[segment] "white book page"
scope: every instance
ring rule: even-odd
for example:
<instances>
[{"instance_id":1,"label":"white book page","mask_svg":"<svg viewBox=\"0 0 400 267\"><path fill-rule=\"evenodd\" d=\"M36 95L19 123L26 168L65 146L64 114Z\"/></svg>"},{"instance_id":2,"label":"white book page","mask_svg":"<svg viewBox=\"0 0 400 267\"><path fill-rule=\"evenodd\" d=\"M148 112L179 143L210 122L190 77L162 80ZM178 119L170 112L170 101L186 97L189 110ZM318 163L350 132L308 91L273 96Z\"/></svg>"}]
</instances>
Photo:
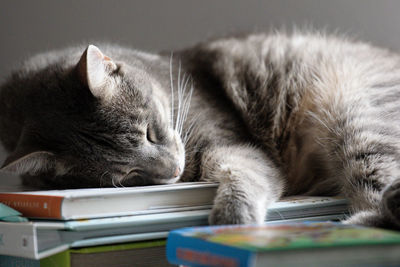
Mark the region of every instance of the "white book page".
<instances>
[{"instance_id":1,"label":"white book page","mask_svg":"<svg viewBox=\"0 0 400 267\"><path fill-rule=\"evenodd\" d=\"M112 188L97 188L81 189L59 190L34 191L18 192L0 192L1 193L14 193L19 194L42 195L51 196L72 197L70 198L79 197L91 197L109 195L131 194L137 192L143 193L144 192L153 192L173 190L177 190L197 188L210 187L215 187L218 185L214 183L198 182L193 183L182 183L163 185L144 186L136 187Z\"/></svg>"}]
</instances>

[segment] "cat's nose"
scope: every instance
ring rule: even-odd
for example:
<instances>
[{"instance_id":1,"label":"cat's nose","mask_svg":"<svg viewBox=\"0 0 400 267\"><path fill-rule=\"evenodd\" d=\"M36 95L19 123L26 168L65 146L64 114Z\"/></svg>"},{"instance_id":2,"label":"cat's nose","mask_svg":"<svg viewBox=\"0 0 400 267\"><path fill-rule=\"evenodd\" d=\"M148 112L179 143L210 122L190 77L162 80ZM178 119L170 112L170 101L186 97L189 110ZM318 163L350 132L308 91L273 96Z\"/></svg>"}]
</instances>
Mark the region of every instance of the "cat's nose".
<instances>
[{"instance_id":1,"label":"cat's nose","mask_svg":"<svg viewBox=\"0 0 400 267\"><path fill-rule=\"evenodd\" d=\"M178 177L180 175L181 171L180 167L177 167L174 174L174 177Z\"/></svg>"}]
</instances>

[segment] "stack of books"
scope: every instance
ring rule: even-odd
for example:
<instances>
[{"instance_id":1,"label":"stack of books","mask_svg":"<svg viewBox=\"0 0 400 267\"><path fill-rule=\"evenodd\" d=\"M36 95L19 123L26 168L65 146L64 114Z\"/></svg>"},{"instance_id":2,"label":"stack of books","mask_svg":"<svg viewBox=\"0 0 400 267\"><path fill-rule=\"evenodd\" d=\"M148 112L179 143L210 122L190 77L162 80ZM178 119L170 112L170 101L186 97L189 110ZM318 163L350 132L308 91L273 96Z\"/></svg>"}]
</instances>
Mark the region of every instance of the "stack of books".
<instances>
[{"instance_id":1,"label":"stack of books","mask_svg":"<svg viewBox=\"0 0 400 267\"><path fill-rule=\"evenodd\" d=\"M206 225L218 184L211 183L178 183L180 184L125 188L84 189L6 193L0 193L0 202L22 213L22 215L29 218L29 222L0 222L0 267L25 266L50 266L63 267L86 266L125 266L123 262L135 262L135 266L168 266L165 251L166 238L171 230L186 227ZM298 197L285 198L268 208L266 222L280 222L340 220L347 216L347 200L337 197Z\"/></svg>"}]
</instances>

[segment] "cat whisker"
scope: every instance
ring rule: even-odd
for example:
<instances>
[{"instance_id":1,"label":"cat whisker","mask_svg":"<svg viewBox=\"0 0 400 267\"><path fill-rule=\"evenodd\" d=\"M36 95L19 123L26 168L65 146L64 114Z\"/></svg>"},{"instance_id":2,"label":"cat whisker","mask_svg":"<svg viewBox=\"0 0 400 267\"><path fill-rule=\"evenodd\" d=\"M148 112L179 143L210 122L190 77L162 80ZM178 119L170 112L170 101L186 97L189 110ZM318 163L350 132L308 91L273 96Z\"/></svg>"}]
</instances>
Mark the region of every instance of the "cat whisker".
<instances>
[{"instance_id":1,"label":"cat whisker","mask_svg":"<svg viewBox=\"0 0 400 267\"><path fill-rule=\"evenodd\" d=\"M186 104L187 100L187 96L185 97L186 92L188 83L190 80L191 79L189 75L186 79L184 77L184 80L182 92L181 97L181 101L183 101L182 105L181 118L178 128L179 132L182 133L182 126L184 121L186 117L185 116Z\"/></svg>"},{"instance_id":2,"label":"cat whisker","mask_svg":"<svg viewBox=\"0 0 400 267\"><path fill-rule=\"evenodd\" d=\"M119 180L119 182L121 186L122 187L126 187L122 185L122 182L125 182L123 181L128 180L135 177L139 177L140 175L138 174L142 171L140 170L142 169L137 168L133 169Z\"/></svg>"},{"instance_id":3,"label":"cat whisker","mask_svg":"<svg viewBox=\"0 0 400 267\"><path fill-rule=\"evenodd\" d=\"M182 135L183 124L186 119L190 105L190 101L192 96L193 88L193 83L190 88L189 93L187 93L188 88L188 84L192 81L191 77L186 75L186 72L183 76L181 80L180 75L181 77L180 72L178 72L178 113L178 117L176 121L175 128L176 131L181 135ZM181 68L181 63L179 66L179 71Z\"/></svg>"},{"instance_id":4,"label":"cat whisker","mask_svg":"<svg viewBox=\"0 0 400 267\"><path fill-rule=\"evenodd\" d=\"M181 79L181 62L179 62L178 75L178 85L177 83L178 91L178 105L177 118L175 124L175 130L179 132L178 130L181 119L182 113L182 108L183 90L182 85L183 83ZM186 75L186 74L184 74L183 77L184 80Z\"/></svg>"},{"instance_id":5,"label":"cat whisker","mask_svg":"<svg viewBox=\"0 0 400 267\"><path fill-rule=\"evenodd\" d=\"M118 187L115 183L114 178L116 177L112 177L111 181L113 186L116 188L118 188Z\"/></svg>"},{"instance_id":6,"label":"cat whisker","mask_svg":"<svg viewBox=\"0 0 400 267\"><path fill-rule=\"evenodd\" d=\"M196 116L192 117L190 124L186 127L186 131L184 135L182 137L182 141L185 147L186 147L187 144L190 138L197 121L200 115L198 113ZM193 92L193 87L191 89ZM189 104L188 108L188 110L190 106ZM192 95L192 92L191 93Z\"/></svg>"},{"instance_id":7,"label":"cat whisker","mask_svg":"<svg viewBox=\"0 0 400 267\"><path fill-rule=\"evenodd\" d=\"M186 92L187 86L187 85L191 79L191 77L190 76L186 76L186 73L185 73L182 79L182 85L183 83L182 92L182 96L184 96Z\"/></svg>"},{"instance_id":8,"label":"cat whisker","mask_svg":"<svg viewBox=\"0 0 400 267\"><path fill-rule=\"evenodd\" d=\"M125 188L125 185L124 187L122 183L123 179L119 179L121 180L118 180L118 182L120 186L120 187Z\"/></svg>"},{"instance_id":9,"label":"cat whisker","mask_svg":"<svg viewBox=\"0 0 400 267\"><path fill-rule=\"evenodd\" d=\"M181 135L181 130L180 130L182 122L184 118L183 118L185 106L185 98L184 93L185 91L183 87L181 87L180 104L180 119L177 126L177 130Z\"/></svg>"},{"instance_id":10,"label":"cat whisker","mask_svg":"<svg viewBox=\"0 0 400 267\"><path fill-rule=\"evenodd\" d=\"M190 105L190 102L193 90L193 86L192 84L189 93L187 93L187 91L188 85L191 80L191 77L184 74L182 79L180 79L180 76L178 72L178 77L180 82L178 84L178 98L179 102L178 107L178 115L179 119L177 119L175 127L175 129L182 137L183 124L186 119Z\"/></svg>"},{"instance_id":11,"label":"cat whisker","mask_svg":"<svg viewBox=\"0 0 400 267\"><path fill-rule=\"evenodd\" d=\"M191 134L198 117L197 115L192 121L190 124L187 128L185 135L183 137L183 142L186 147L186 145L187 143Z\"/></svg>"},{"instance_id":12,"label":"cat whisker","mask_svg":"<svg viewBox=\"0 0 400 267\"><path fill-rule=\"evenodd\" d=\"M100 187L104 187L102 186L107 183L104 183L104 176L109 172L107 171L105 171L105 173L104 171L100 177L100 182L99 180L100 184Z\"/></svg>"},{"instance_id":13,"label":"cat whisker","mask_svg":"<svg viewBox=\"0 0 400 267\"><path fill-rule=\"evenodd\" d=\"M179 132L181 133L183 129L183 124L187 117L190 107L191 101L193 90L193 84L192 84L189 92L184 101L184 105L183 112L182 121L180 125Z\"/></svg>"},{"instance_id":14,"label":"cat whisker","mask_svg":"<svg viewBox=\"0 0 400 267\"><path fill-rule=\"evenodd\" d=\"M173 127L174 123L174 107L175 109L174 100L174 88L173 77L172 68L173 56L173 52L171 52L170 61L170 74L171 92L171 127Z\"/></svg>"},{"instance_id":15,"label":"cat whisker","mask_svg":"<svg viewBox=\"0 0 400 267\"><path fill-rule=\"evenodd\" d=\"M173 53L171 53L170 62L170 71L171 93L171 123L175 130L181 135L182 133L183 124L187 116L190 105L190 101L192 96L193 88L193 84L191 85L189 93L187 95L186 93L189 82L192 79L184 73L185 74L181 75L182 67L180 62L179 62L177 82L178 104L176 115L176 118L174 118L175 103L174 94L173 69L172 71Z\"/></svg>"}]
</instances>

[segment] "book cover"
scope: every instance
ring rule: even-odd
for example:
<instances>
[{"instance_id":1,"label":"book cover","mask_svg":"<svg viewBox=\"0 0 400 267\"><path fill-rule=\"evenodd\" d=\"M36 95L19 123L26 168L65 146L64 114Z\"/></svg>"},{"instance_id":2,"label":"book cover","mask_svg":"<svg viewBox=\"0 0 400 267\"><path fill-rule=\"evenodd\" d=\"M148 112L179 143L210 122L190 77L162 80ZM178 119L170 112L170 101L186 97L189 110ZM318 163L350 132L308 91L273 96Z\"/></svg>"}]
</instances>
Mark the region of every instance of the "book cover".
<instances>
[{"instance_id":1,"label":"book cover","mask_svg":"<svg viewBox=\"0 0 400 267\"><path fill-rule=\"evenodd\" d=\"M288 266L292 264L308 266L339 264L346 266L346 264L363 264L370 263L375 266L400 262L400 233L392 231L336 223L320 222L303 222L301 223L275 223L258 226L254 225L216 226L187 228L173 231L168 235L167 250L168 259L171 263L195 266L277 266Z\"/></svg>"},{"instance_id":2,"label":"book cover","mask_svg":"<svg viewBox=\"0 0 400 267\"><path fill-rule=\"evenodd\" d=\"M154 240L127 243L112 245L100 246L81 248L72 248L48 257L38 260L12 256L0 256L0 267L83 267L81 266L89 267L108 266L106 267L137 266L170 266L167 261L165 253L165 249L166 239L156 239Z\"/></svg>"},{"instance_id":3,"label":"book cover","mask_svg":"<svg viewBox=\"0 0 400 267\"><path fill-rule=\"evenodd\" d=\"M196 182L198 183L180 183L169 185L161 185L125 188L107 188L41 191L23 192L11 192L0 193L0 202L22 213L25 217L57 219L63 220L93 218L130 215L135 214L144 214L157 213L171 211L186 210L193 206L197 206L212 205L216 190L218 184Z\"/></svg>"},{"instance_id":4,"label":"book cover","mask_svg":"<svg viewBox=\"0 0 400 267\"><path fill-rule=\"evenodd\" d=\"M188 211L156 214L129 216L106 218L59 222L55 221L37 221L21 223L0 222L0 235L2 238L2 245L0 245L0 255L8 255L17 256L35 259L39 259L58 252L69 247L73 247L94 246L124 242L129 242L159 238L166 238L170 230L178 228L199 225L207 225L207 219L209 210L194 210Z\"/></svg>"}]
</instances>

